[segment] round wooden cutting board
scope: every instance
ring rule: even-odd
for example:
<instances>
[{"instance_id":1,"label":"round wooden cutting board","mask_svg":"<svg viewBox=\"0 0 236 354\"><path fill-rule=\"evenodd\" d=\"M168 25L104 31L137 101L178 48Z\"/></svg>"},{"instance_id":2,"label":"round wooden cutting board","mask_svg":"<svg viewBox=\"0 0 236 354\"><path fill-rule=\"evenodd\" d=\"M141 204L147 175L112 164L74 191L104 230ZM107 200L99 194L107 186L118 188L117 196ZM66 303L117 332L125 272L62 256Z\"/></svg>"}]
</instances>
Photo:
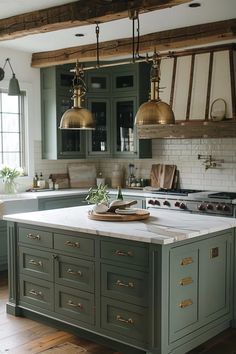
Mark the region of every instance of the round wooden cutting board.
<instances>
[{"instance_id":1,"label":"round wooden cutting board","mask_svg":"<svg viewBox=\"0 0 236 354\"><path fill-rule=\"evenodd\" d=\"M138 209L135 214L126 215L122 215L110 212L102 213L97 213L93 211L90 211L88 215L88 218L93 220L102 221L135 221L149 219L147 218L151 215L150 214L147 210L143 209Z\"/></svg>"}]
</instances>

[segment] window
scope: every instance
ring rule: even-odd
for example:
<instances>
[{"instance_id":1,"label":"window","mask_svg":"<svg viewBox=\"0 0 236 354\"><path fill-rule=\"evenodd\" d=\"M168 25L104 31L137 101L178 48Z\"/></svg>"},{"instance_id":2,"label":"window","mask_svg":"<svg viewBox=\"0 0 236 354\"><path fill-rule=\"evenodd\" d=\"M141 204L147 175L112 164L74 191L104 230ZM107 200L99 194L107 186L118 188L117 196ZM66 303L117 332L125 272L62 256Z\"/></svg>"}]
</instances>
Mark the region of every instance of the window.
<instances>
[{"instance_id":1,"label":"window","mask_svg":"<svg viewBox=\"0 0 236 354\"><path fill-rule=\"evenodd\" d=\"M8 96L7 91L0 90L0 164L7 165L11 167L20 167L24 168L23 137L24 107L24 96Z\"/></svg>"}]
</instances>

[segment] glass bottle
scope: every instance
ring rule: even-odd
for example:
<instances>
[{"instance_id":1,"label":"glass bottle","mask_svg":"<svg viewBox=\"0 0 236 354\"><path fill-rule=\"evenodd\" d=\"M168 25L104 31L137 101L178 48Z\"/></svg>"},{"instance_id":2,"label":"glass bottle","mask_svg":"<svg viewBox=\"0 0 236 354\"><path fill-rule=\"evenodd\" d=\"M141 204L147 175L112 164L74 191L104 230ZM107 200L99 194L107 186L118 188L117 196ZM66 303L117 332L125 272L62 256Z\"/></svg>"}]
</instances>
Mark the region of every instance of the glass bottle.
<instances>
[{"instance_id":1,"label":"glass bottle","mask_svg":"<svg viewBox=\"0 0 236 354\"><path fill-rule=\"evenodd\" d=\"M38 175L36 171L34 178L33 179L33 188L37 188L38 186Z\"/></svg>"},{"instance_id":2,"label":"glass bottle","mask_svg":"<svg viewBox=\"0 0 236 354\"><path fill-rule=\"evenodd\" d=\"M119 185L117 189L118 190L117 195L117 200L123 200L123 196L122 193L121 188Z\"/></svg>"}]
</instances>

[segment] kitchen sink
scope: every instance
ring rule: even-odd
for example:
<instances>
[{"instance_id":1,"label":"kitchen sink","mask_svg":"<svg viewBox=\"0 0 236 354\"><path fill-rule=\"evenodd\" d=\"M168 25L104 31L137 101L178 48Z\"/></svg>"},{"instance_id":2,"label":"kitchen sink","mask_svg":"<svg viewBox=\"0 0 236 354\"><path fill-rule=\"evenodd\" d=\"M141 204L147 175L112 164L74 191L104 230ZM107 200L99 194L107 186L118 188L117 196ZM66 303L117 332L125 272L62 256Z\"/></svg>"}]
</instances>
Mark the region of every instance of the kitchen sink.
<instances>
[{"instance_id":1,"label":"kitchen sink","mask_svg":"<svg viewBox=\"0 0 236 354\"><path fill-rule=\"evenodd\" d=\"M21 193L17 194L0 194L0 219L2 219L3 215L10 214L25 212L36 211L38 210L38 200L29 196L25 193Z\"/></svg>"}]
</instances>

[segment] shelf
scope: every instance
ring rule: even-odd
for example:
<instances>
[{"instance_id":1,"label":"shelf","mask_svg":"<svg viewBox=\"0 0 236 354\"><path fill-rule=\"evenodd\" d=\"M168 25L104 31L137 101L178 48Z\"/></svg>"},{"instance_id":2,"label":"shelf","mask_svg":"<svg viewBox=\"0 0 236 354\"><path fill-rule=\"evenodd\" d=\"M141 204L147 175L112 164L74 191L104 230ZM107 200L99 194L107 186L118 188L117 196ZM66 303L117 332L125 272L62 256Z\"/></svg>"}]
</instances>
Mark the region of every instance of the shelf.
<instances>
[{"instance_id":1,"label":"shelf","mask_svg":"<svg viewBox=\"0 0 236 354\"><path fill-rule=\"evenodd\" d=\"M236 137L236 120L229 120L225 121L216 122L208 121L201 121L179 122L175 124L159 125L146 125L138 127L138 135L139 139L145 139L168 138L179 138L183 139L200 138L229 138Z\"/></svg>"}]
</instances>

